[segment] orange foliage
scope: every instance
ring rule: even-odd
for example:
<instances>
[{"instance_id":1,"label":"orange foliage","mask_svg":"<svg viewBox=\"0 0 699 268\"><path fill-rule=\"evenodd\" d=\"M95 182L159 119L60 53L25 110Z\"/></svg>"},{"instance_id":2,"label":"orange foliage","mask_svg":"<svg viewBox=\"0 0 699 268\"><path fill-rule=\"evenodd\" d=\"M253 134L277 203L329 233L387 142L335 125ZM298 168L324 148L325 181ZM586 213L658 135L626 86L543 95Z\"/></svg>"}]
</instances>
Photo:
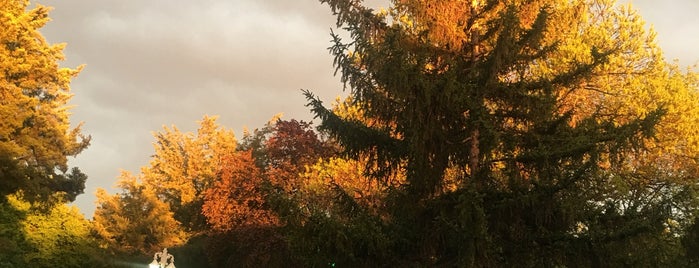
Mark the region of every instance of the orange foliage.
<instances>
[{"instance_id":1,"label":"orange foliage","mask_svg":"<svg viewBox=\"0 0 699 268\"><path fill-rule=\"evenodd\" d=\"M277 219L270 211L264 208L264 196L260 188L262 181L262 173L256 165L250 151L233 153L224 157L218 179L213 186L204 192L204 203L202 207L202 212L213 229L219 231L228 231L241 226L268 226L277 224Z\"/></svg>"}]
</instances>

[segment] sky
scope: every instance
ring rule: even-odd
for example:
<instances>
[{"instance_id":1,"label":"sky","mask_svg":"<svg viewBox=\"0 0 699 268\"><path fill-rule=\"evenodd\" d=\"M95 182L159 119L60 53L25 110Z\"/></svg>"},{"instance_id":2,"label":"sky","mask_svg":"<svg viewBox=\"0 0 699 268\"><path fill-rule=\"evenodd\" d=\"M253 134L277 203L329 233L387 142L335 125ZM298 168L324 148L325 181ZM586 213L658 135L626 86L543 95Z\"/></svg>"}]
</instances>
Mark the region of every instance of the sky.
<instances>
[{"instance_id":1,"label":"sky","mask_svg":"<svg viewBox=\"0 0 699 268\"><path fill-rule=\"evenodd\" d=\"M153 152L153 132L161 130L163 126L176 125L181 131L195 131L199 120L205 115L219 115L218 123L232 130L241 138L243 127L253 128L260 127L276 114L283 113L285 119L313 120L300 89L309 89L328 103L344 93L339 79L333 75L332 59L327 49L330 45L329 32L335 21L328 7L314 0L202 0L198 1L160 0L39 0L31 2L54 7L49 16L53 19L41 31L50 43L66 43L64 67L75 67L85 63L84 71L72 81L72 125L83 122L83 133L92 136L90 147L69 162L88 175L85 191L74 203L90 219L96 206L94 193L98 187L114 192L118 190L113 187L121 170L138 173L141 166L147 165ZM683 0L628 0L637 8L647 23L653 25L667 59L679 59L682 65L699 63L699 0ZM387 6L387 0L365 1L371 7Z\"/></svg>"}]
</instances>

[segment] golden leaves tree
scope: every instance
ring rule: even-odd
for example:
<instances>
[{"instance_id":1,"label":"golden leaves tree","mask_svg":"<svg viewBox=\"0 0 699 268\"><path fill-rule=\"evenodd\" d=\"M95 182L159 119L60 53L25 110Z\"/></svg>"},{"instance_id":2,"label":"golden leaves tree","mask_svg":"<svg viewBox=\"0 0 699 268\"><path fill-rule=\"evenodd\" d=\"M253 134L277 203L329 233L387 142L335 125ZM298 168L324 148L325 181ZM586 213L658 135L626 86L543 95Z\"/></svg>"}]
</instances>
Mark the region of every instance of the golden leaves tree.
<instances>
[{"instance_id":1,"label":"golden leaves tree","mask_svg":"<svg viewBox=\"0 0 699 268\"><path fill-rule=\"evenodd\" d=\"M89 138L80 134L80 126L71 129L69 118L70 82L79 72L82 67L74 69L62 67L58 64L64 59L62 51L66 44L49 44L38 30L49 21L49 8L39 5L31 8L28 0L0 1L0 223L0 267L48 266L60 262L66 267L80 267L84 265L92 265L97 253L89 237L89 223L75 207L70 207L63 203L74 201L77 195L83 193L86 176L76 167L69 170L67 156L75 156L88 146Z\"/></svg>"},{"instance_id":2,"label":"golden leaves tree","mask_svg":"<svg viewBox=\"0 0 699 268\"><path fill-rule=\"evenodd\" d=\"M579 123L579 119L593 115L621 125L659 110L663 110L663 116L654 127L654 139L644 139L642 149L626 149L617 160L607 155L602 158L597 193L589 198L606 206L598 210L614 211L619 215L664 211L661 218L674 224L665 224L667 228L656 226L656 235L638 236L628 256L643 256L638 252L651 252L652 248L661 251L674 251L670 245L677 244L676 238L696 217L695 197L692 193L698 177L697 168L699 157L697 149L699 134L697 117L699 113L699 85L696 80L697 74L693 68L682 69L675 63L666 61L657 43L652 28L647 32L643 19L631 5L619 5L614 1L593 1L586 9L581 9L578 16L587 18L557 29L557 35L552 35L560 45L552 60L544 61L531 65L533 75L551 75L592 47L614 52L607 56L606 63L595 68L589 76L561 91L559 97L561 111L572 114L571 124ZM614 223L617 235L649 227L634 222L635 228L620 228L622 220ZM592 236L606 236L610 231L591 228L582 233ZM592 217L587 221L582 221L583 225L590 226L610 219L602 220L598 217ZM646 255L661 255L667 253L649 253Z\"/></svg>"},{"instance_id":3,"label":"golden leaves tree","mask_svg":"<svg viewBox=\"0 0 699 268\"><path fill-rule=\"evenodd\" d=\"M80 134L80 126L71 130L67 103L71 96L69 83L78 74L81 68L73 69L60 67L58 62L64 59L62 52L65 44L49 44L38 31L49 21L48 7L40 6L28 10L29 0L19 1L3 1L0 5L0 84L0 150L0 195L4 196L19 190L26 192L26 198L39 197L45 199L58 191L66 193L65 198L70 201L83 191L85 177L76 167L69 173L66 156L75 156L88 146L89 138Z\"/></svg>"},{"instance_id":4,"label":"golden leaves tree","mask_svg":"<svg viewBox=\"0 0 699 268\"><path fill-rule=\"evenodd\" d=\"M153 189L138 178L124 171L120 176L117 186L121 189L121 192L111 195L103 189L97 189L97 206L93 218L94 230L103 247L114 254L141 255L146 256L159 251L163 248L176 246L184 244L187 239L187 235L179 222L175 220L168 204L160 200Z\"/></svg>"},{"instance_id":5,"label":"golden leaves tree","mask_svg":"<svg viewBox=\"0 0 699 268\"><path fill-rule=\"evenodd\" d=\"M28 202L17 195L8 195L6 203L0 203L0 234L0 266L7 267L50 267L60 263L62 267L102 267L104 263L103 255L98 247L98 243L91 235L91 224L75 206L62 203L44 202Z\"/></svg>"},{"instance_id":6,"label":"golden leaves tree","mask_svg":"<svg viewBox=\"0 0 699 268\"><path fill-rule=\"evenodd\" d=\"M224 159L235 152L236 146L236 140L232 131L224 128L216 123L216 117L203 116L196 134L184 133L175 127L169 128L165 127L163 131L154 134L156 141L154 145L155 153L149 165L142 168L144 183L153 189L159 198L169 204L174 213L177 220L184 224L189 231L202 231L205 227L206 221L201 212L201 207L204 201L204 192L212 186L223 166Z\"/></svg>"},{"instance_id":7,"label":"golden leaves tree","mask_svg":"<svg viewBox=\"0 0 699 268\"><path fill-rule=\"evenodd\" d=\"M122 172L117 186L122 191L112 196L102 189L97 190L98 207L95 212L94 223L97 234L114 252L128 254L145 254L159 248L184 244L191 236L201 234L209 230L202 208L205 200L205 194L217 181L229 158L235 154L236 141L232 131L223 128L216 123L216 117L203 116L196 133L182 132L176 127L169 128L165 127L163 132L154 133L156 141L154 145L155 152L149 165L142 167L139 176L134 176L127 172Z\"/></svg>"}]
</instances>

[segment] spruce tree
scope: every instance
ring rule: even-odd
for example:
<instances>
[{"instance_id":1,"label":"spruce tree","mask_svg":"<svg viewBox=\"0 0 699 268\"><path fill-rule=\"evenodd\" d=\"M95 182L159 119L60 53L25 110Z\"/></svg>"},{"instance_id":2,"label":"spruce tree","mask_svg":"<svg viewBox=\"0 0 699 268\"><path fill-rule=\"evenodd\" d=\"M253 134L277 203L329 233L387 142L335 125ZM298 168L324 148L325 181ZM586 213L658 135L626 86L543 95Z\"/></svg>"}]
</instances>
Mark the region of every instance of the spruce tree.
<instances>
[{"instance_id":1,"label":"spruce tree","mask_svg":"<svg viewBox=\"0 0 699 268\"><path fill-rule=\"evenodd\" d=\"M427 1L415 0L395 1L389 10L374 11L361 5L361 1L323 0L337 17L337 25L350 33L350 43L333 33L333 45L330 49L338 72L355 103L369 120L360 121L341 117L326 108L310 91L305 91L311 109L322 121L320 128L339 141L349 156L370 155L368 169L379 181L389 173L404 172L407 182L391 191L387 201L390 219L385 221L381 231L391 237L391 249L396 261L422 265L471 266L512 266L601 265L617 256L606 251L613 241L626 241L644 233L657 233L668 213L667 206L656 206L625 215L619 215L618 203L609 202L609 193L616 191L609 184L606 166L623 165L625 153L641 149L644 142L653 136L654 127L665 111L661 105L640 115L621 117L604 113L604 102L591 102L591 113L567 102L570 95L583 95L611 60L627 52L625 40L618 38L612 42L578 41L587 44L570 53L568 43L578 39L571 38L603 23L589 18L605 18L614 3L607 0L593 5L583 1ZM624 24L607 31L610 36L625 30ZM456 181L456 187L447 187L449 181Z\"/></svg>"}]
</instances>

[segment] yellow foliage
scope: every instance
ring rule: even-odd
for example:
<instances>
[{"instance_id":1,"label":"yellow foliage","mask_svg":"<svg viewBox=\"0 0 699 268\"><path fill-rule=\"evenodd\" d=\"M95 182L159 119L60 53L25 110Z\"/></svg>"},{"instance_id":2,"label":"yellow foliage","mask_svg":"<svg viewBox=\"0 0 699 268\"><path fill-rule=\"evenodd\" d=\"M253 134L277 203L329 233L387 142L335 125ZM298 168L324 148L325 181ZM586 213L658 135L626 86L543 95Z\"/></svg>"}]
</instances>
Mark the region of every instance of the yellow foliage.
<instances>
[{"instance_id":1,"label":"yellow foliage","mask_svg":"<svg viewBox=\"0 0 699 268\"><path fill-rule=\"evenodd\" d=\"M174 126L172 128L164 127L162 132L154 134L156 141L154 145L155 153L149 166L143 167L141 171L144 175L144 182L154 189L161 196L170 201L177 200L183 204L202 199L200 194L212 184L221 167L223 158L235 152L236 146L235 134L230 130L220 127L216 122L217 117L204 116L197 131L196 137L193 133L183 133Z\"/></svg>"},{"instance_id":2,"label":"yellow foliage","mask_svg":"<svg viewBox=\"0 0 699 268\"><path fill-rule=\"evenodd\" d=\"M91 235L91 224L82 214L76 206L59 202L51 204L43 203L30 203L22 198L22 194L13 194L7 196L8 205L22 217L16 218L3 218L4 222L0 225L9 224L4 227L15 225L19 230L3 230L7 240L3 242L12 241L15 246L26 243L27 249L23 246L13 249L17 253L21 253L22 263L32 266L45 267L55 266L57 262L65 263L64 267L79 267L77 262L86 264L90 259L89 253L97 252L93 249L96 244ZM22 235L18 238L12 232L18 232ZM21 241L13 241L13 239L21 239Z\"/></svg>"},{"instance_id":3,"label":"yellow foliage","mask_svg":"<svg viewBox=\"0 0 699 268\"><path fill-rule=\"evenodd\" d=\"M385 196L389 184L365 176L365 169L366 165L366 161L333 157L328 159L319 159L316 164L306 167L306 171L300 175L303 187L302 189L303 195L307 199L303 204L307 206L312 205L328 208L332 208L335 195L332 190L333 186L338 186L363 207L368 208L372 213L377 213L382 206L382 201ZM395 181L388 183L397 183Z\"/></svg>"},{"instance_id":4,"label":"yellow foliage","mask_svg":"<svg viewBox=\"0 0 699 268\"><path fill-rule=\"evenodd\" d=\"M659 108L665 109L666 113L661 122L656 127L656 140L648 141L646 145L651 151L635 157L636 165L651 165L671 169L692 167L699 156L699 146L697 146L699 124L696 119L699 115L699 85L696 72L692 69L682 71L677 65L666 62L655 40L654 30L646 31L644 22L631 5L616 6L616 1L608 0L595 1L588 9L578 15L585 17L578 24L556 23L552 25L565 25L570 30L558 29L559 35L553 35L561 45L549 61L532 66L532 72L537 76L545 77L556 73L557 70L566 70L570 64L590 61L584 56L594 49L611 52L606 63L594 70L594 74L571 88L560 88L561 112L573 112L573 125L580 118L595 114L612 119L619 124L627 123L634 118L642 117Z\"/></svg>"},{"instance_id":5,"label":"yellow foliage","mask_svg":"<svg viewBox=\"0 0 699 268\"><path fill-rule=\"evenodd\" d=\"M469 1L461 0L457 1L447 0L395 0L395 8L390 12L395 22L410 30L416 35L425 35L428 42L447 51L469 53L477 47L484 47L480 36L484 34L487 27L487 21L492 18L501 14L508 7L503 3L498 3L491 7L485 1L473 0ZM553 8L555 12L549 12L557 16L566 16L570 14L566 11L577 2L579 6L581 1L569 1L561 0L553 1L535 0L517 0L510 3L517 11L520 26L526 29L530 29L542 9ZM565 23L559 26L565 27Z\"/></svg>"},{"instance_id":6,"label":"yellow foliage","mask_svg":"<svg viewBox=\"0 0 699 268\"><path fill-rule=\"evenodd\" d=\"M71 98L69 83L78 74L83 67L73 69L60 67L57 62L64 59L62 51L66 44L48 44L39 31L49 19L48 14L49 8L39 5L32 9L26 10L30 1L1 1L0 8L0 64L0 118L0 152L14 156L23 163L30 166L41 166L51 169L57 167L63 171L67 170L66 155L75 155L86 147L89 139L80 135L80 127L70 129L67 101Z\"/></svg>"},{"instance_id":7,"label":"yellow foliage","mask_svg":"<svg viewBox=\"0 0 699 268\"><path fill-rule=\"evenodd\" d=\"M137 252L143 254L149 254L157 251L164 247L170 247L184 244L187 239L187 235L182 228L181 224L175 220L168 204L158 199L154 189L143 183L140 179L123 170L117 183L122 192L112 195L108 194L104 189L98 189L96 194L98 206L93 217L93 228L102 242L101 246L111 251L132 254Z\"/></svg>"},{"instance_id":8,"label":"yellow foliage","mask_svg":"<svg viewBox=\"0 0 699 268\"><path fill-rule=\"evenodd\" d=\"M473 13L478 12L478 5L476 0L473 4L468 1L449 1L441 0L437 1L425 0L406 0L402 1L397 1L396 5L398 22L404 25L409 29L414 29L416 33L424 31L428 32L428 38L438 46L443 47L449 47L456 51L460 50L465 43L469 43L469 32L463 30L469 27L467 24Z\"/></svg>"}]
</instances>

